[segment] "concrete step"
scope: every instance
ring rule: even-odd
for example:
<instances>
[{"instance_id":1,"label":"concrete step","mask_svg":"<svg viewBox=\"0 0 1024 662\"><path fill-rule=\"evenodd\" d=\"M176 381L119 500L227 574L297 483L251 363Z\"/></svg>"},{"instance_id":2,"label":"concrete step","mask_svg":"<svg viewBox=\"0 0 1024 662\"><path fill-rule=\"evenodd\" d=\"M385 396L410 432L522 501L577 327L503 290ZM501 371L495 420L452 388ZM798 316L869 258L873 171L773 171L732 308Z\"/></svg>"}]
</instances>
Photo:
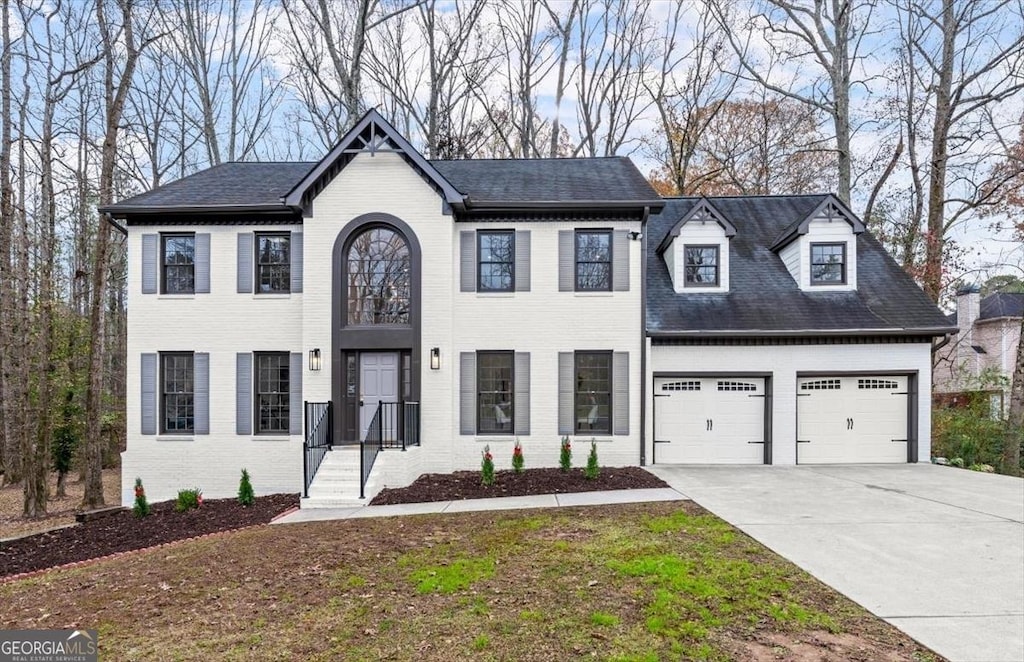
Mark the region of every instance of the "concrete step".
<instances>
[{"instance_id":1,"label":"concrete step","mask_svg":"<svg viewBox=\"0 0 1024 662\"><path fill-rule=\"evenodd\" d=\"M347 508L362 507L367 505L369 499L362 499L347 497L315 497L311 495L309 498L300 499L300 508L305 509L328 508Z\"/></svg>"}]
</instances>

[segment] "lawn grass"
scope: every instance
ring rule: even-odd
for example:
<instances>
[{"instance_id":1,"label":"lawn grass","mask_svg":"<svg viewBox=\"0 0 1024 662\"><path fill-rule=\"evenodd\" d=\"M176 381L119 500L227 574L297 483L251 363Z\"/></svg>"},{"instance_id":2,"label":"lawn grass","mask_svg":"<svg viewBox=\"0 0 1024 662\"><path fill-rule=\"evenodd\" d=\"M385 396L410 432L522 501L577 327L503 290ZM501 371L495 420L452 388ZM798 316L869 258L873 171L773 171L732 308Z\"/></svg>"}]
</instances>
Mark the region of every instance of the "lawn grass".
<instances>
[{"instance_id":1,"label":"lawn grass","mask_svg":"<svg viewBox=\"0 0 1024 662\"><path fill-rule=\"evenodd\" d=\"M689 501L556 510L438 515L270 526L172 546L0 585L0 622L4 628L96 627L103 659L169 659L458 660L566 660L787 659L860 659L937 660L914 642Z\"/></svg>"}]
</instances>

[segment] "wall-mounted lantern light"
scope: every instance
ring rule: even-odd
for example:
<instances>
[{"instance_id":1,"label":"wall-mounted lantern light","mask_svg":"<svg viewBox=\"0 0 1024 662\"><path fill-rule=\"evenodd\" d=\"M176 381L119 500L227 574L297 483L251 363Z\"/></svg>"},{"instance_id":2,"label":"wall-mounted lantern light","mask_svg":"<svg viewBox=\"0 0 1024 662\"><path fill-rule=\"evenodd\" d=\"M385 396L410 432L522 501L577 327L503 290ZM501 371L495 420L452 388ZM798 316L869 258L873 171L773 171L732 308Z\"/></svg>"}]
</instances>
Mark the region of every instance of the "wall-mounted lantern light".
<instances>
[{"instance_id":1,"label":"wall-mounted lantern light","mask_svg":"<svg viewBox=\"0 0 1024 662\"><path fill-rule=\"evenodd\" d=\"M430 350L430 368L433 370L440 370L440 349L437 347L435 347Z\"/></svg>"},{"instance_id":2,"label":"wall-mounted lantern light","mask_svg":"<svg viewBox=\"0 0 1024 662\"><path fill-rule=\"evenodd\" d=\"M309 351L309 371L321 371L321 352L319 348L316 348Z\"/></svg>"}]
</instances>

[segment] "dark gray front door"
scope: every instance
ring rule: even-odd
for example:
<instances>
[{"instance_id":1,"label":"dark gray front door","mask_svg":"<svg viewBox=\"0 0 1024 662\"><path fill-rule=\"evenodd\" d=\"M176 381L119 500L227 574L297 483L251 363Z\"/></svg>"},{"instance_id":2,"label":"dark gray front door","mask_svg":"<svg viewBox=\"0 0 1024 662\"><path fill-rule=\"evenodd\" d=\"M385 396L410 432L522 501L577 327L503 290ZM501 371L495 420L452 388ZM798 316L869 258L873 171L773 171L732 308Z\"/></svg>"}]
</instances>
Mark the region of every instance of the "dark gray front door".
<instances>
[{"instance_id":1,"label":"dark gray front door","mask_svg":"<svg viewBox=\"0 0 1024 662\"><path fill-rule=\"evenodd\" d=\"M399 366L399 352L362 352L360 356L360 439L365 439L368 427L380 402L393 403L398 402ZM392 417L384 417L385 427L390 428L393 424ZM385 439L389 439L394 431L389 429L384 429Z\"/></svg>"}]
</instances>

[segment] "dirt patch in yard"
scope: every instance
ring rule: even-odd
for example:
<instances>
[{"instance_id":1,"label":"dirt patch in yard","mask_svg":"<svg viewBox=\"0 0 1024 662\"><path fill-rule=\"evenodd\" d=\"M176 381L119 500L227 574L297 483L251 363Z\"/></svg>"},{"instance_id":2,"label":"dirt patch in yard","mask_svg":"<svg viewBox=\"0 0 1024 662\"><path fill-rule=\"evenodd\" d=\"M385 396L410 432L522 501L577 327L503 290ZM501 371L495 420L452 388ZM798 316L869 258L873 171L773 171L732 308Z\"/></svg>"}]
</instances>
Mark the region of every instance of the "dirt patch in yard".
<instances>
[{"instance_id":1,"label":"dirt patch in yard","mask_svg":"<svg viewBox=\"0 0 1024 662\"><path fill-rule=\"evenodd\" d=\"M29 519L22 518L23 506L23 488L20 483L7 485L0 489L0 539L32 534L75 523L74 516L82 501L84 493L84 482L79 481L77 471L67 476L66 497L56 498L57 473L51 473L49 477L49 489L48 514L45 518ZM108 469L103 471L104 498L107 504L116 505L120 503L120 469Z\"/></svg>"},{"instance_id":2,"label":"dirt patch in yard","mask_svg":"<svg viewBox=\"0 0 1024 662\"><path fill-rule=\"evenodd\" d=\"M199 508L180 513L175 511L173 501L154 504L150 516L137 519L129 509L105 517L73 526L26 537L0 544L0 577L4 577L148 547L216 532L270 522L276 516L298 505L298 494L282 494L258 497L252 506L244 507L234 499L206 500Z\"/></svg>"},{"instance_id":3,"label":"dirt patch in yard","mask_svg":"<svg viewBox=\"0 0 1024 662\"><path fill-rule=\"evenodd\" d=\"M582 469L573 469L565 473L556 468L529 469L520 474L507 470L495 472L495 485L483 486L479 471L464 471L447 474L424 474L406 488L385 488L372 500L371 505L383 505L499 497L524 496L629 489L662 488L670 487L664 481L639 467L602 468L597 478L587 480Z\"/></svg>"}]
</instances>

